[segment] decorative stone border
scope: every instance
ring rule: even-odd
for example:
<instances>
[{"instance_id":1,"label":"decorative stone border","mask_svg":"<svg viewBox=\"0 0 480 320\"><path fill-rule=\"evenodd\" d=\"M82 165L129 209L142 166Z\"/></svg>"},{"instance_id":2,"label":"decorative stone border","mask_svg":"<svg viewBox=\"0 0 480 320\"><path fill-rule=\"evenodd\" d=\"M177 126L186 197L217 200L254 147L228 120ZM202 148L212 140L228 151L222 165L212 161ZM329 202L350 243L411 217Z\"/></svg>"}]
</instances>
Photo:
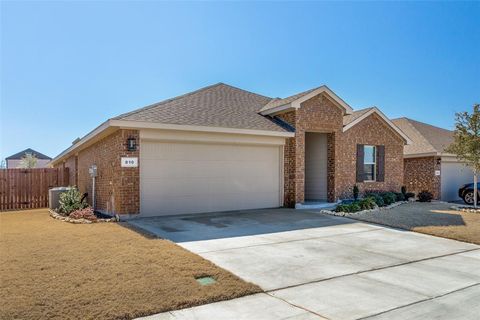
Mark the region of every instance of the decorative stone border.
<instances>
[{"instance_id":1,"label":"decorative stone border","mask_svg":"<svg viewBox=\"0 0 480 320\"><path fill-rule=\"evenodd\" d=\"M63 221L76 224L89 224L93 223L112 222L117 222L119 221L116 216L108 219L98 219L94 221L89 220L85 219L74 219L69 217L63 216L53 210L49 209L50 215L52 218Z\"/></svg>"},{"instance_id":2,"label":"decorative stone border","mask_svg":"<svg viewBox=\"0 0 480 320\"><path fill-rule=\"evenodd\" d=\"M321 210L320 213L328 214L330 215L346 217L354 216L365 213L372 212L388 210L407 203L412 202L410 201L400 201L384 207L379 207L377 206L373 209L365 210L354 212L339 212L328 210Z\"/></svg>"},{"instance_id":3,"label":"decorative stone border","mask_svg":"<svg viewBox=\"0 0 480 320\"><path fill-rule=\"evenodd\" d=\"M460 206L451 206L451 209L463 212L474 213L480 213L480 208L475 209L474 207Z\"/></svg>"}]
</instances>

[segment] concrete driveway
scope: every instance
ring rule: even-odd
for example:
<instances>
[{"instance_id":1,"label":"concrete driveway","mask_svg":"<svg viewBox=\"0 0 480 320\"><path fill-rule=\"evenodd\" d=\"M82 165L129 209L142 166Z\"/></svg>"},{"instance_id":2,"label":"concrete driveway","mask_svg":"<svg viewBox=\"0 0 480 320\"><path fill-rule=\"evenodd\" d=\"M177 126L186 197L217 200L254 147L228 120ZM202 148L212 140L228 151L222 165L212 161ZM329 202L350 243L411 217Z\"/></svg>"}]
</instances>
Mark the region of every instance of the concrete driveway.
<instances>
[{"instance_id":1,"label":"concrete driveway","mask_svg":"<svg viewBox=\"0 0 480 320\"><path fill-rule=\"evenodd\" d=\"M480 308L480 246L358 222L350 219L323 215L315 212L284 209L271 209L219 214L209 214L193 216L138 219L131 223L148 231L169 239L243 278L262 287L265 293L147 317L154 319L340 319L478 319Z\"/></svg>"}]
</instances>

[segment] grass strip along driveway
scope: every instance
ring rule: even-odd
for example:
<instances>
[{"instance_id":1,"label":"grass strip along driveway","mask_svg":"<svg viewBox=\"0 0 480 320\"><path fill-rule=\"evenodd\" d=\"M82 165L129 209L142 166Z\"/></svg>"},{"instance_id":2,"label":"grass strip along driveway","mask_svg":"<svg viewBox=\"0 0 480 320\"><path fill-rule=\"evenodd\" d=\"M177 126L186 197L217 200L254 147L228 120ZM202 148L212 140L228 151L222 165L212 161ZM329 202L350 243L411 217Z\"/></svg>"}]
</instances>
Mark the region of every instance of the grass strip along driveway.
<instances>
[{"instance_id":1,"label":"grass strip along driveway","mask_svg":"<svg viewBox=\"0 0 480 320\"><path fill-rule=\"evenodd\" d=\"M350 216L350 218L384 225L432 235L471 243L480 244L480 214L463 212L451 209L452 204L441 202L424 203L416 202L412 202L388 210L374 211Z\"/></svg>"},{"instance_id":2,"label":"grass strip along driveway","mask_svg":"<svg viewBox=\"0 0 480 320\"><path fill-rule=\"evenodd\" d=\"M0 319L126 319L233 298L261 291L259 287L244 281L229 272L167 240L147 238L116 223L104 223L84 225L72 224L52 219L46 209L17 212L0 213ZM196 277L210 275L217 281L213 284L202 286L197 282Z\"/></svg>"}]
</instances>

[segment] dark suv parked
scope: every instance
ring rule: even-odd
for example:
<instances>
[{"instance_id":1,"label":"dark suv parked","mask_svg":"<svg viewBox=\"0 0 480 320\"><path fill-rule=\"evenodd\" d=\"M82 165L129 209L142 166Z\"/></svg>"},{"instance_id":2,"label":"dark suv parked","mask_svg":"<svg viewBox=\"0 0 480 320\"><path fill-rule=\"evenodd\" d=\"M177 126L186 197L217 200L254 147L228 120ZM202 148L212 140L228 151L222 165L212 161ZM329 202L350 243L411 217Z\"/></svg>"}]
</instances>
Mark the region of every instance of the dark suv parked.
<instances>
[{"instance_id":1,"label":"dark suv parked","mask_svg":"<svg viewBox=\"0 0 480 320\"><path fill-rule=\"evenodd\" d=\"M463 199L466 204L472 205L474 201L474 185L475 184L471 183L470 184L466 184L461 187L458 192L459 197ZM480 204L480 182L478 183L477 184L477 202L479 202Z\"/></svg>"}]
</instances>

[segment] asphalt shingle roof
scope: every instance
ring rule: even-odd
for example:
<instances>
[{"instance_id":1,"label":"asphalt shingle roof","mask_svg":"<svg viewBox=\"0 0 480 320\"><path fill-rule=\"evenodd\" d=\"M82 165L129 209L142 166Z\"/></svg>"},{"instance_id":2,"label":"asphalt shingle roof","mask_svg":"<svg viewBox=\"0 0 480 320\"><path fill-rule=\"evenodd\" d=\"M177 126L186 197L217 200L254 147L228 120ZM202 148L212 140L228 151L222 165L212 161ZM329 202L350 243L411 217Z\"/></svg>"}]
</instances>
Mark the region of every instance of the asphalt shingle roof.
<instances>
[{"instance_id":1,"label":"asphalt shingle roof","mask_svg":"<svg viewBox=\"0 0 480 320\"><path fill-rule=\"evenodd\" d=\"M445 152L445 148L453 142L453 131L434 126L407 118L398 118L391 121L398 127L412 140L412 145L405 145L404 152L406 155L410 155L436 152L441 153Z\"/></svg>"},{"instance_id":2,"label":"asphalt shingle roof","mask_svg":"<svg viewBox=\"0 0 480 320\"><path fill-rule=\"evenodd\" d=\"M271 100L270 98L221 83L219 83L192 92L117 116L112 119L119 120L124 120L153 122L169 124L190 125L261 130L283 132L287 131L269 118L258 114L259 110Z\"/></svg>"},{"instance_id":3,"label":"asphalt shingle roof","mask_svg":"<svg viewBox=\"0 0 480 320\"><path fill-rule=\"evenodd\" d=\"M366 113L375 108L371 107L369 108L361 109L353 112L350 114L344 116L343 119L343 125L345 126L356 120Z\"/></svg>"},{"instance_id":4,"label":"asphalt shingle roof","mask_svg":"<svg viewBox=\"0 0 480 320\"><path fill-rule=\"evenodd\" d=\"M30 154L35 155L36 159L41 159L49 160L53 159L41 153L30 148L28 148L24 150L17 153L6 158L6 160L15 160L22 159L26 154Z\"/></svg>"},{"instance_id":5,"label":"asphalt shingle roof","mask_svg":"<svg viewBox=\"0 0 480 320\"><path fill-rule=\"evenodd\" d=\"M272 99L258 111L262 112L279 106L285 105L294 101L306 95L315 90L319 89L321 87L318 87L311 89L282 99L283 98L276 98Z\"/></svg>"}]
</instances>

